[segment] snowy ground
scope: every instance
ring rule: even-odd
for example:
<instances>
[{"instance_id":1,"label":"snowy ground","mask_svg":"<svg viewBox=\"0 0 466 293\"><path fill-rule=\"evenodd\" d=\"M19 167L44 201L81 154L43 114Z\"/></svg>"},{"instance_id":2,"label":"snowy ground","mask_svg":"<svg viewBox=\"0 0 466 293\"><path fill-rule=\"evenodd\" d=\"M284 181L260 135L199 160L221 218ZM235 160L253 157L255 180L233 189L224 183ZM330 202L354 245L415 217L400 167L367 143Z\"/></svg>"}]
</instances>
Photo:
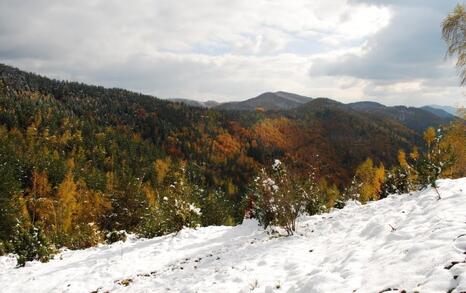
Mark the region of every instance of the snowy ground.
<instances>
[{"instance_id":1,"label":"snowy ground","mask_svg":"<svg viewBox=\"0 0 466 293\"><path fill-rule=\"evenodd\" d=\"M130 239L126 242L79 251L65 251L48 263L30 263L26 268L14 269L15 261L10 257L0 257L0 292L233 292L389 292L406 290L410 292L466 292L466 178L457 180L443 180L439 182L442 199L437 201L437 194L432 190L392 197L362 206L354 204L331 213L301 219L298 235L287 237L272 236L260 229L255 222L250 220L237 227L208 227L195 230L184 230L175 236L171 235L147 240Z\"/></svg>"}]
</instances>

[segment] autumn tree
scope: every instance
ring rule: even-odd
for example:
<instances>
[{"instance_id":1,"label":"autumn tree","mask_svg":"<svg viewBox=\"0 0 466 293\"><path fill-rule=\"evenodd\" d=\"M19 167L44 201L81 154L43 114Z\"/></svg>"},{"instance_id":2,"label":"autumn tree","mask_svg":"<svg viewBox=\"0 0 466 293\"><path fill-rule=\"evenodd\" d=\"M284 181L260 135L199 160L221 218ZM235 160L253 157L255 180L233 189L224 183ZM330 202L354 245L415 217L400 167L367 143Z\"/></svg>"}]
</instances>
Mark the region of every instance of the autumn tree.
<instances>
[{"instance_id":1,"label":"autumn tree","mask_svg":"<svg viewBox=\"0 0 466 293\"><path fill-rule=\"evenodd\" d=\"M465 177L466 175L466 123L463 121L466 120L466 109L463 108L458 111L458 115L465 120L456 120L450 125L446 128L445 133L443 137L440 141L440 149L444 150L449 149L453 156L453 161L449 169L445 170L445 174L454 178Z\"/></svg>"},{"instance_id":2,"label":"autumn tree","mask_svg":"<svg viewBox=\"0 0 466 293\"><path fill-rule=\"evenodd\" d=\"M442 27L442 35L448 47L447 54L451 56L457 56L457 60L456 65L458 69L462 86L466 83L466 10L464 5L458 4L457 5L454 10L443 20Z\"/></svg>"},{"instance_id":3,"label":"autumn tree","mask_svg":"<svg viewBox=\"0 0 466 293\"><path fill-rule=\"evenodd\" d=\"M384 181L385 173L385 168L381 163L378 167L374 165L372 159L368 158L362 163L357 167L354 178L352 183L353 187L351 190L352 195L349 197L355 198L359 200L363 203L372 200L376 200L380 198L381 189Z\"/></svg>"},{"instance_id":4,"label":"autumn tree","mask_svg":"<svg viewBox=\"0 0 466 293\"><path fill-rule=\"evenodd\" d=\"M58 186L57 193L58 207L59 227L60 232L65 233L63 234L69 233L72 227L73 219L75 211L77 208L77 186L73 178L71 171L68 171L62 183Z\"/></svg>"},{"instance_id":5,"label":"autumn tree","mask_svg":"<svg viewBox=\"0 0 466 293\"><path fill-rule=\"evenodd\" d=\"M431 127L424 132L424 138L427 149L425 153L422 153L416 163L417 181L421 188L427 187L429 186L436 187L436 180L438 179L450 168L454 161L454 154L449 145L443 144L441 142L443 137L440 128L437 132Z\"/></svg>"},{"instance_id":6,"label":"autumn tree","mask_svg":"<svg viewBox=\"0 0 466 293\"><path fill-rule=\"evenodd\" d=\"M32 225L39 221L49 226L57 227L57 220L56 213L52 196L51 191L52 191L52 187L49 182L47 172L43 171L33 170L32 175L32 183L29 189L28 194L28 204L31 215Z\"/></svg>"}]
</instances>

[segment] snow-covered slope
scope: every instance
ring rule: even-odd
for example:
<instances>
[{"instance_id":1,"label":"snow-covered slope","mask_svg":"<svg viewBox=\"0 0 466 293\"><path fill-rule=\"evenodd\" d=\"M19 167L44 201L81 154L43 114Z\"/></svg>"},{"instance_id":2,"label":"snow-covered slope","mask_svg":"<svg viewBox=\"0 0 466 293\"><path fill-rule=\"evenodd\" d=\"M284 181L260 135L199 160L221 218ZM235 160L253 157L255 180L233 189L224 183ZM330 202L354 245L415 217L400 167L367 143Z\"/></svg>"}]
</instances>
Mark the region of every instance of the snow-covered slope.
<instances>
[{"instance_id":1,"label":"snow-covered slope","mask_svg":"<svg viewBox=\"0 0 466 293\"><path fill-rule=\"evenodd\" d=\"M146 240L133 239L126 242L79 251L64 251L48 264L35 262L22 269L14 268L15 260L8 257L0 257L0 292L233 292L382 292L406 290L410 292L466 292L466 178L455 180L443 180L439 182L442 199L437 201L437 195L432 189L407 195L395 196L362 206L353 203L343 209L327 214L303 218L300 222L298 234L291 237L281 237L270 235L259 228L256 222L249 220L237 227L208 227L195 230L184 230L177 234Z\"/></svg>"}]
</instances>

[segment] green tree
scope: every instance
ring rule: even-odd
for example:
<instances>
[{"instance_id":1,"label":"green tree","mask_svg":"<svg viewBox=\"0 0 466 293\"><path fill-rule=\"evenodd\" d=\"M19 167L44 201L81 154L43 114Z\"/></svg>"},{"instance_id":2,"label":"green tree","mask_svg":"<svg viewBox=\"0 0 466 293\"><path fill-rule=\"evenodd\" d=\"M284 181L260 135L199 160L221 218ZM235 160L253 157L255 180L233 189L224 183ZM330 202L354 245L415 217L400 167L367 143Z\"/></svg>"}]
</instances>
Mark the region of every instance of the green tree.
<instances>
[{"instance_id":1,"label":"green tree","mask_svg":"<svg viewBox=\"0 0 466 293\"><path fill-rule=\"evenodd\" d=\"M40 226L28 225L23 226L22 224L18 223L14 232L12 241L13 251L17 257L17 266L24 266L27 261L38 260L43 262L48 261L53 251L46 236L45 235L42 228Z\"/></svg>"}]
</instances>

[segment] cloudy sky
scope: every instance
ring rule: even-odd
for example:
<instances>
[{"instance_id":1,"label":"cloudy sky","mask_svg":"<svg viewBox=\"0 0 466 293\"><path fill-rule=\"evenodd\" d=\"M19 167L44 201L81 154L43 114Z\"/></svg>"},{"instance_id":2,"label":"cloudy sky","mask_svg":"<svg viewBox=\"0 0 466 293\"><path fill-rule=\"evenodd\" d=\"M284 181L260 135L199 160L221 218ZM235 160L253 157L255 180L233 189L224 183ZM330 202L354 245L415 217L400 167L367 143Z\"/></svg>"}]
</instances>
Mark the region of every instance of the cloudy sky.
<instances>
[{"instance_id":1,"label":"cloudy sky","mask_svg":"<svg viewBox=\"0 0 466 293\"><path fill-rule=\"evenodd\" d=\"M445 58L445 46L441 38L440 22L454 7L457 1L449 0L195 0L170 0L79 0L0 0L0 62L52 77L114 87L125 88L162 97L180 97L201 100L215 99L219 101L247 99L266 91L283 90L314 97L321 96L329 97L345 102L363 100L375 100L385 104L421 105L434 103L448 105L465 105L465 91L459 87L453 60Z\"/></svg>"}]
</instances>

